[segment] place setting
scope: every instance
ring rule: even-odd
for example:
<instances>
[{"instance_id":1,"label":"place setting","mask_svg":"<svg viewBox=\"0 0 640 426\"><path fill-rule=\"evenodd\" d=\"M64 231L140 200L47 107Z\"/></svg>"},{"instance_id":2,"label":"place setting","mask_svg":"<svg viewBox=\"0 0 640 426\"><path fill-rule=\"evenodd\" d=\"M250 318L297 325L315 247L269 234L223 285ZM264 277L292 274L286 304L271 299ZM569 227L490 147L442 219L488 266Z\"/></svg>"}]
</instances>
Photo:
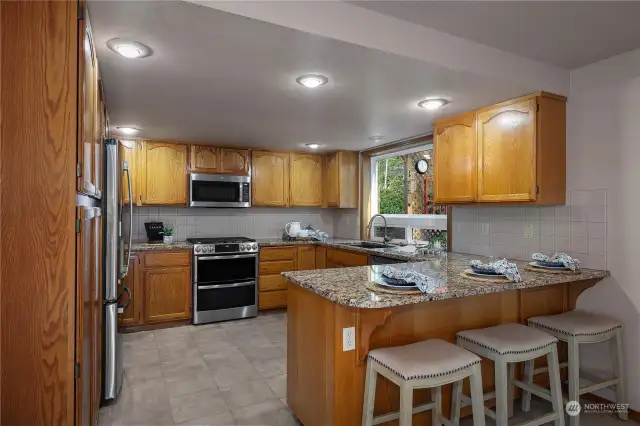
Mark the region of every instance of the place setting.
<instances>
[{"instance_id":1,"label":"place setting","mask_svg":"<svg viewBox=\"0 0 640 426\"><path fill-rule=\"evenodd\" d=\"M381 293L392 294L407 295L427 293L435 293L445 290L445 286L440 285L438 279L424 274L412 268L411 265L395 266L385 265L377 277L372 281L365 283L365 285L369 290Z\"/></svg>"},{"instance_id":2,"label":"place setting","mask_svg":"<svg viewBox=\"0 0 640 426\"><path fill-rule=\"evenodd\" d=\"M556 252L552 257L541 253L534 253L531 258L534 259L525 266L525 270L534 272L560 274L566 274L573 275L580 274L580 260L573 258L566 253Z\"/></svg>"},{"instance_id":3,"label":"place setting","mask_svg":"<svg viewBox=\"0 0 640 426\"><path fill-rule=\"evenodd\" d=\"M479 260L474 260L470 261L470 268L464 270L460 274L462 277L476 281L500 283L511 282L520 282L521 278L516 264L509 262L504 258L493 262L484 263Z\"/></svg>"}]
</instances>

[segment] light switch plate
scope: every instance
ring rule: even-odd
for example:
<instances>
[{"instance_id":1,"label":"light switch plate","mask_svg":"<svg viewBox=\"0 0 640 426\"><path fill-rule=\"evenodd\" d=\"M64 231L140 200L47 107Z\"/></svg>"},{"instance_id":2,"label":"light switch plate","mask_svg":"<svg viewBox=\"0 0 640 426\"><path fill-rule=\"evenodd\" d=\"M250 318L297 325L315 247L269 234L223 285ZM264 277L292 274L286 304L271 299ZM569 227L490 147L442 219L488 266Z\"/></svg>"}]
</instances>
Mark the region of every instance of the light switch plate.
<instances>
[{"instance_id":1,"label":"light switch plate","mask_svg":"<svg viewBox=\"0 0 640 426\"><path fill-rule=\"evenodd\" d=\"M531 239L533 235L533 225L531 224L525 224L524 237L526 239Z\"/></svg>"},{"instance_id":2,"label":"light switch plate","mask_svg":"<svg viewBox=\"0 0 640 426\"><path fill-rule=\"evenodd\" d=\"M355 329L354 327L350 327L348 328L343 328L343 351L348 351L355 350Z\"/></svg>"},{"instance_id":3,"label":"light switch plate","mask_svg":"<svg viewBox=\"0 0 640 426\"><path fill-rule=\"evenodd\" d=\"M489 224L490 223L481 223L481 235L486 236L488 236L490 231Z\"/></svg>"}]
</instances>

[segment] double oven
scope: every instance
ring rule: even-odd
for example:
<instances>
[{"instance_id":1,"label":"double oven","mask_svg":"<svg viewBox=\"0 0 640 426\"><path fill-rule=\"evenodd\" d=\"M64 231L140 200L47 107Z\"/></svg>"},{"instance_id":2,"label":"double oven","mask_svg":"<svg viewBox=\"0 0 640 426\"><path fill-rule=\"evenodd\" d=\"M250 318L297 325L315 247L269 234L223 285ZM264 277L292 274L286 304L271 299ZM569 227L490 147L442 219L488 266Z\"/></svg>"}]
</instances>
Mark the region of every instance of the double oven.
<instances>
[{"instance_id":1,"label":"double oven","mask_svg":"<svg viewBox=\"0 0 640 426\"><path fill-rule=\"evenodd\" d=\"M187 240L194 244L193 255L193 324L200 324L242 318L253 317L257 316L258 276L258 247L256 241L246 238L198 238Z\"/></svg>"}]
</instances>

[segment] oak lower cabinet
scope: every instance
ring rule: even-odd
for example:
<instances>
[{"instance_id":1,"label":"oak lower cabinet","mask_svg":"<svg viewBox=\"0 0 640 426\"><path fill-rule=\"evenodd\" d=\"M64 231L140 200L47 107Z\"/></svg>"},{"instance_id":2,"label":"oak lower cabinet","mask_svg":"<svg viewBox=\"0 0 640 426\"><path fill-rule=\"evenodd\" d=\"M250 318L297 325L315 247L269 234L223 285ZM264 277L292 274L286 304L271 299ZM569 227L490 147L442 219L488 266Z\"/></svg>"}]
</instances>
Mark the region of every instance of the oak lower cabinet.
<instances>
[{"instance_id":1,"label":"oak lower cabinet","mask_svg":"<svg viewBox=\"0 0 640 426\"><path fill-rule=\"evenodd\" d=\"M347 151L340 151L326 156L326 168L325 172L326 180L326 199L328 207L349 208L358 208L358 176L357 171L358 153Z\"/></svg>"},{"instance_id":2,"label":"oak lower cabinet","mask_svg":"<svg viewBox=\"0 0 640 426\"><path fill-rule=\"evenodd\" d=\"M139 181L142 204L149 205L186 205L187 201L187 146L182 144L166 143L162 142L144 141L142 145L142 156L139 163Z\"/></svg>"},{"instance_id":3,"label":"oak lower cabinet","mask_svg":"<svg viewBox=\"0 0 640 426\"><path fill-rule=\"evenodd\" d=\"M258 306L260 310L276 309L286 307L287 301L286 297L288 284L286 279L279 274L283 272L293 271L297 270L297 252L298 248L294 246L284 246L282 247L269 247L261 248L259 254L259 278L258 287L259 291L258 300Z\"/></svg>"},{"instance_id":4,"label":"oak lower cabinet","mask_svg":"<svg viewBox=\"0 0 640 426\"><path fill-rule=\"evenodd\" d=\"M124 327L136 326L191 319L192 308L191 252L186 250L175 251L139 252L132 260L132 265L128 275L123 282L130 290L130 302L126 309L119 316L119 324Z\"/></svg>"},{"instance_id":5,"label":"oak lower cabinet","mask_svg":"<svg viewBox=\"0 0 640 426\"><path fill-rule=\"evenodd\" d=\"M284 207L289 206L290 154L266 151L252 151L252 206L261 206Z\"/></svg>"},{"instance_id":6,"label":"oak lower cabinet","mask_svg":"<svg viewBox=\"0 0 640 426\"><path fill-rule=\"evenodd\" d=\"M366 266L369 264L368 259L368 255L332 248L326 248L326 268L336 268L349 267Z\"/></svg>"},{"instance_id":7,"label":"oak lower cabinet","mask_svg":"<svg viewBox=\"0 0 640 426\"><path fill-rule=\"evenodd\" d=\"M290 206L311 207L321 207L323 203L323 175L324 157L320 155L310 154L292 153L290 161Z\"/></svg>"},{"instance_id":8,"label":"oak lower cabinet","mask_svg":"<svg viewBox=\"0 0 640 426\"><path fill-rule=\"evenodd\" d=\"M316 269L316 253L315 246L303 246L297 248L297 270L301 271L304 270L311 270Z\"/></svg>"},{"instance_id":9,"label":"oak lower cabinet","mask_svg":"<svg viewBox=\"0 0 640 426\"><path fill-rule=\"evenodd\" d=\"M145 299L144 322L148 323L187 319L191 318L191 297L192 291L190 279L191 273L190 267L181 267L168 267L148 269L144 271L143 275L144 295Z\"/></svg>"}]
</instances>

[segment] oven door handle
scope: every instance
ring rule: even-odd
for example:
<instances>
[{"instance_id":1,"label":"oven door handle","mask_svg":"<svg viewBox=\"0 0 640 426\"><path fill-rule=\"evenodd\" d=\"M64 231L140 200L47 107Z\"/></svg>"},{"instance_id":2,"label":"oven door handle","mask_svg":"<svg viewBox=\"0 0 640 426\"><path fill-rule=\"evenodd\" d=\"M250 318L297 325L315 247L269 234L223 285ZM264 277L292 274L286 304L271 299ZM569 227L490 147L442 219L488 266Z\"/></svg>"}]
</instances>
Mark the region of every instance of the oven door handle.
<instances>
[{"instance_id":1,"label":"oven door handle","mask_svg":"<svg viewBox=\"0 0 640 426\"><path fill-rule=\"evenodd\" d=\"M196 256L196 260L200 261L201 260L220 260L231 259L248 258L257 257L257 253L253 253L255 254L241 254L237 255L215 256Z\"/></svg>"},{"instance_id":2,"label":"oven door handle","mask_svg":"<svg viewBox=\"0 0 640 426\"><path fill-rule=\"evenodd\" d=\"M197 290L198 290L221 289L226 288L238 287L255 285L257 281L248 281L250 282L237 283L227 284L215 285L201 286L197 286Z\"/></svg>"}]
</instances>

